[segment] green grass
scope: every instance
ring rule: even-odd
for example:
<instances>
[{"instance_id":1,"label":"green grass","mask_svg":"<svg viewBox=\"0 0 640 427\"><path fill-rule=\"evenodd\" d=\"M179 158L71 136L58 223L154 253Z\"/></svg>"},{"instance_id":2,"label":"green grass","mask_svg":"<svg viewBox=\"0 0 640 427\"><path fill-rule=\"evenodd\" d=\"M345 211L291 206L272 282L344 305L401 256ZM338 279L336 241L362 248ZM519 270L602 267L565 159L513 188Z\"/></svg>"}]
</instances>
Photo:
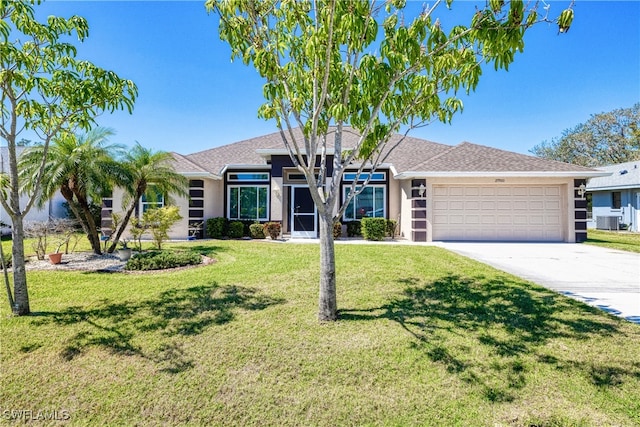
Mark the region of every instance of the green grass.
<instances>
[{"instance_id":1,"label":"green grass","mask_svg":"<svg viewBox=\"0 0 640 427\"><path fill-rule=\"evenodd\" d=\"M180 271L141 275L70 272L28 272L33 317L9 318L6 303L1 306L0 410L69 411L69 425L218 425L337 426L341 425L388 426L630 426L640 424L640 327L486 266L435 247L371 245L340 245L336 247L340 321L328 324L317 323L318 246L267 242L213 241L176 244L172 247L207 252L218 260L214 264Z\"/></svg>"},{"instance_id":2,"label":"green grass","mask_svg":"<svg viewBox=\"0 0 640 427\"><path fill-rule=\"evenodd\" d=\"M588 232L588 240L584 243L593 245L626 251L640 253L640 233L607 231L590 229Z\"/></svg>"}]
</instances>

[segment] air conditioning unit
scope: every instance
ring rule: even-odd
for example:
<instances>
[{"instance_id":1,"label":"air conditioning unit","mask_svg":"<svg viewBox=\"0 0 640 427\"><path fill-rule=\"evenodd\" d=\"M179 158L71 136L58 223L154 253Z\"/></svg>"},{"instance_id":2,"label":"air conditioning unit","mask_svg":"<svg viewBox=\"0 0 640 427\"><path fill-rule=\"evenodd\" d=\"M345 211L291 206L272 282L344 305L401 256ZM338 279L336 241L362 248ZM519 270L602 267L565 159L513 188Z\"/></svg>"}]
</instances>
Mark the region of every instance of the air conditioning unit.
<instances>
[{"instance_id":1,"label":"air conditioning unit","mask_svg":"<svg viewBox=\"0 0 640 427\"><path fill-rule=\"evenodd\" d=\"M620 222L621 216L596 216L596 229L605 230L620 230Z\"/></svg>"}]
</instances>

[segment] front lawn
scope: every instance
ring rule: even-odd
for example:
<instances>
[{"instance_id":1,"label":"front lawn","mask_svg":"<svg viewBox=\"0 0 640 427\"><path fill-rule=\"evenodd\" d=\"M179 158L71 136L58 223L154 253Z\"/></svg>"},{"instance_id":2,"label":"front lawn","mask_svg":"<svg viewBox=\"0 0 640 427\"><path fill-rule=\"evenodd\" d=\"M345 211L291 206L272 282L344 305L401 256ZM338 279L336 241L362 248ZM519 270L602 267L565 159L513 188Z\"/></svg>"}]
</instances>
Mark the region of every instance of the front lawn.
<instances>
[{"instance_id":1,"label":"front lawn","mask_svg":"<svg viewBox=\"0 0 640 427\"><path fill-rule=\"evenodd\" d=\"M585 243L608 248L640 253L640 233L635 233L623 231L608 231L589 229L588 232L588 238Z\"/></svg>"},{"instance_id":2,"label":"front lawn","mask_svg":"<svg viewBox=\"0 0 640 427\"><path fill-rule=\"evenodd\" d=\"M33 317L12 318L4 300L0 312L1 359L0 412L3 420L22 420L19 410L30 411L31 416L56 412L69 425L129 425L330 426L353 425L426 426L628 426L640 424L640 327L438 247L378 245L337 245L338 297L342 320L329 324L317 323L318 245L256 241L201 241L171 245L212 255L217 263L185 270L142 275L44 271L28 273Z\"/></svg>"}]
</instances>

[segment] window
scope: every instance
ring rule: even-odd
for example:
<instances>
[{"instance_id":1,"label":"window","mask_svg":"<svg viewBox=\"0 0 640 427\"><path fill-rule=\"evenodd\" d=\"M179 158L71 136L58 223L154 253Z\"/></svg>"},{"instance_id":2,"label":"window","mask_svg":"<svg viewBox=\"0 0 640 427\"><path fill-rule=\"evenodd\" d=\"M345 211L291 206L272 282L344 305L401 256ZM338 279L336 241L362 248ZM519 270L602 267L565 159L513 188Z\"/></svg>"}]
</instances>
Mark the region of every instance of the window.
<instances>
[{"instance_id":1,"label":"window","mask_svg":"<svg viewBox=\"0 0 640 427\"><path fill-rule=\"evenodd\" d=\"M268 186L228 186L228 219L237 220L255 220L264 221L268 220Z\"/></svg>"},{"instance_id":2,"label":"window","mask_svg":"<svg viewBox=\"0 0 640 427\"><path fill-rule=\"evenodd\" d=\"M164 206L164 195L160 193L157 193L151 197L145 194L141 197L140 206L140 212L141 214L145 212L150 209L159 208ZM153 189L150 190L153 191Z\"/></svg>"},{"instance_id":3,"label":"window","mask_svg":"<svg viewBox=\"0 0 640 427\"><path fill-rule=\"evenodd\" d=\"M345 211L344 216L344 221L358 220L365 217L378 217L382 218L386 217L386 187L381 185L366 186L363 191L352 199L349 203ZM344 198L346 199L350 193L351 188L345 185L344 190Z\"/></svg>"},{"instance_id":4,"label":"window","mask_svg":"<svg viewBox=\"0 0 640 427\"><path fill-rule=\"evenodd\" d=\"M612 192L612 209L621 209L621 192Z\"/></svg>"},{"instance_id":5,"label":"window","mask_svg":"<svg viewBox=\"0 0 640 427\"><path fill-rule=\"evenodd\" d=\"M385 172L374 172L371 176L370 181L385 181L386 176ZM357 173L347 172L343 176L343 181L351 181L355 180ZM358 182L362 182L369 178L370 173L361 173Z\"/></svg>"},{"instance_id":6,"label":"window","mask_svg":"<svg viewBox=\"0 0 640 427\"><path fill-rule=\"evenodd\" d=\"M244 173L229 173L227 177L228 181L269 181L269 173L264 172L260 172L252 173L248 172Z\"/></svg>"}]
</instances>

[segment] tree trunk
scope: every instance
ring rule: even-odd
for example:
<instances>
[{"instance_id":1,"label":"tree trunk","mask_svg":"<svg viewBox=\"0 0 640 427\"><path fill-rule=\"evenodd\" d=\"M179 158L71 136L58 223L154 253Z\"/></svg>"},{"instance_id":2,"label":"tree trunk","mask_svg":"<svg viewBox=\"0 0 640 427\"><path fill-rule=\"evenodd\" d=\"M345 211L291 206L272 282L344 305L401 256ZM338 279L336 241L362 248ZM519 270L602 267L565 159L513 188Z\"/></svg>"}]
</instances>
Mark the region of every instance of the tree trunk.
<instances>
[{"instance_id":1,"label":"tree trunk","mask_svg":"<svg viewBox=\"0 0 640 427\"><path fill-rule=\"evenodd\" d=\"M25 263L24 248L24 240L23 219L21 215L12 215L12 263L14 283L14 294L13 292L14 303L12 310L13 314L20 316L30 314L30 310Z\"/></svg>"},{"instance_id":2,"label":"tree trunk","mask_svg":"<svg viewBox=\"0 0 640 427\"><path fill-rule=\"evenodd\" d=\"M139 200L139 197L131 204L124 217L121 223L116 231L115 237L112 238L112 242L110 246L107 251L109 253L113 253L116 248L118 242L129 222L137 204Z\"/></svg>"},{"instance_id":3,"label":"tree trunk","mask_svg":"<svg viewBox=\"0 0 640 427\"><path fill-rule=\"evenodd\" d=\"M337 320L336 278L335 271L335 258L333 228L333 214L331 211L320 215L320 281L319 304L319 310L318 317L320 321L333 321Z\"/></svg>"},{"instance_id":4,"label":"tree trunk","mask_svg":"<svg viewBox=\"0 0 640 427\"><path fill-rule=\"evenodd\" d=\"M94 220L88 204L86 202L81 205L86 221L88 230L87 231L87 236L91 244L93 250L95 254L100 255L102 254L101 245L101 241L98 235L97 227Z\"/></svg>"}]
</instances>

